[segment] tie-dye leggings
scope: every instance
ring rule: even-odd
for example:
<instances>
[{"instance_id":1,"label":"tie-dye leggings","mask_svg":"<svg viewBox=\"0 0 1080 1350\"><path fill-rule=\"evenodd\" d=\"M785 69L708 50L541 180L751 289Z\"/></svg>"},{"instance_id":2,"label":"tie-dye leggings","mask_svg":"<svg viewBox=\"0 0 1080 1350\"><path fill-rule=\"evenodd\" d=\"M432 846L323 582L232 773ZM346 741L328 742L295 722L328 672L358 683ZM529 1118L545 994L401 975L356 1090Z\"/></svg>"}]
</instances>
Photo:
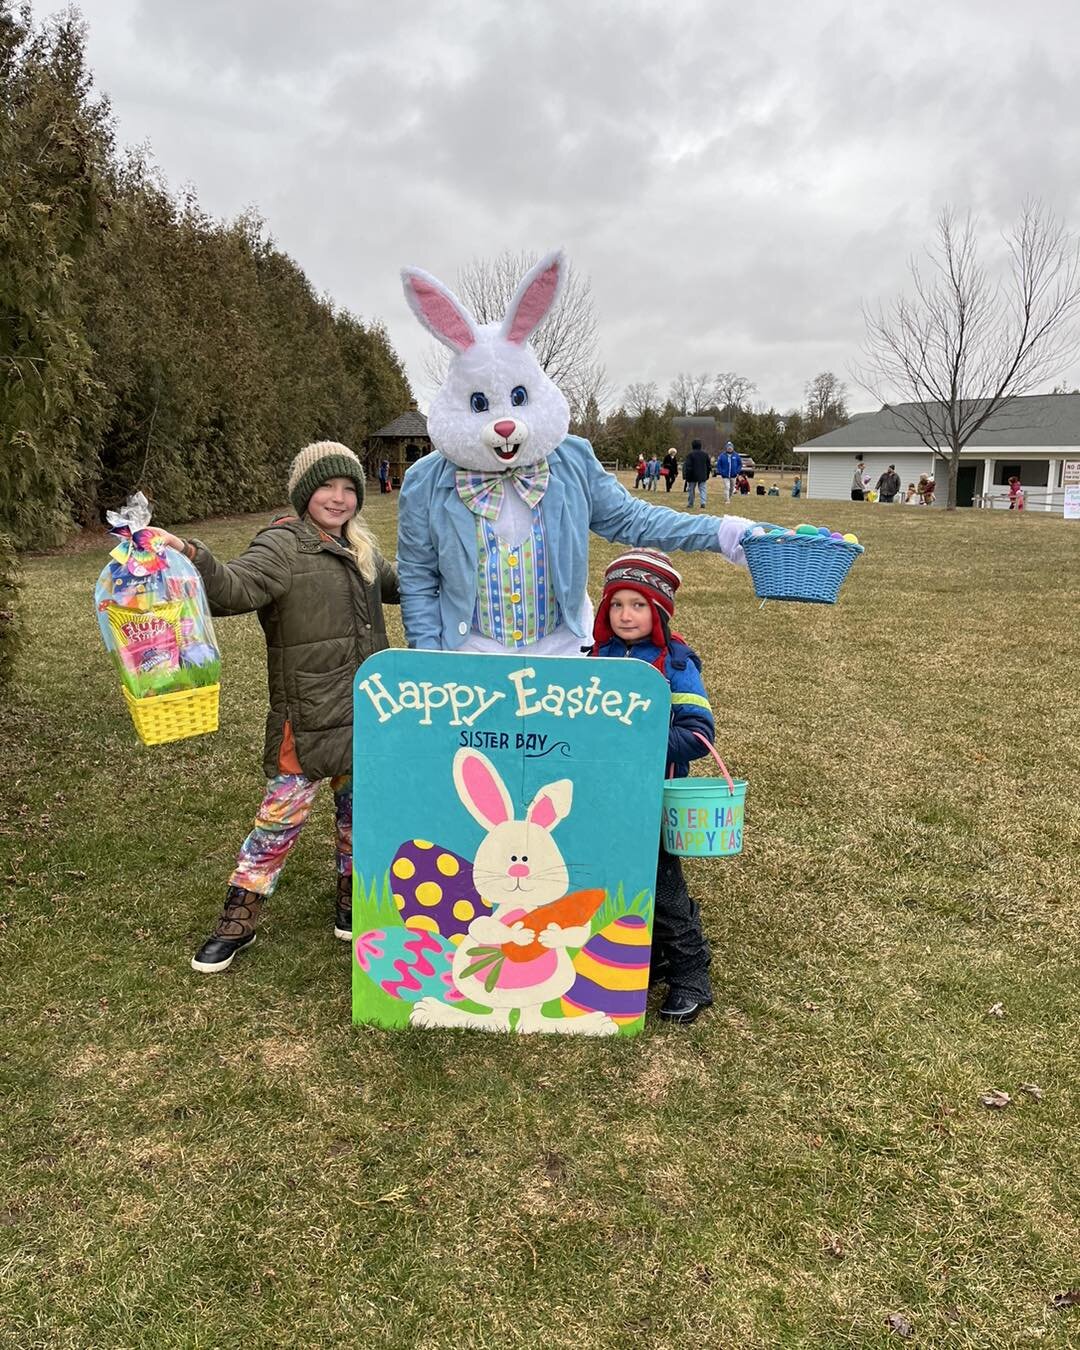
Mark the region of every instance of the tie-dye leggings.
<instances>
[{"instance_id":1,"label":"tie-dye leggings","mask_svg":"<svg viewBox=\"0 0 1080 1350\"><path fill-rule=\"evenodd\" d=\"M309 815L323 780L311 780L299 774L279 774L268 781L266 794L256 816L253 828L241 847L229 884L264 895L273 893L288 855ZM329 779L335 800L337 867L339 875L352 875L352 775L342 775Z\"/></svg>"}]
</instances>

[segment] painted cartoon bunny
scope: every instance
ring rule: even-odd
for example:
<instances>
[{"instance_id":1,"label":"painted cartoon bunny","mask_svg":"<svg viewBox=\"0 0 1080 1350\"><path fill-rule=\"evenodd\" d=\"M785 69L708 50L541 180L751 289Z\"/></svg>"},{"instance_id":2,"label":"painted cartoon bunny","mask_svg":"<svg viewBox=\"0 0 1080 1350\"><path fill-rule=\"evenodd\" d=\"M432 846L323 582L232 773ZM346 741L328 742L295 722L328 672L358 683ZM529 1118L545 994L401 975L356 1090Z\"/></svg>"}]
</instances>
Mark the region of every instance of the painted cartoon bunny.
<instances>
[{"instance_id":1,"label":"painted cartoon bunny","mask_svg":"<svg viewBox=\"0 0 1080 1350\"><path fill-rule=\"evenodd\" d=\"M493 1010L488 1013L471 1012L429 996L416 1002L409 1021L420 1026L471 1027L496 1031L509 1030L511 1011L520 1010L517 1031L607 1035L617 1033L617 1024L604 1013L594 1012L573 1018L547 1017L541 1005L566 993L577 977L567 949L583 947L591 932L588 921L567 927L551 922L538 931L524 923L525 916L566 896L569 871L551 832L571 811L573 784L566 778L541 787L527 807L524 820L515 820L512 800L495 766L480 752L461 748L453 761L453 780L460 799L477 822L488 831L476 852L472 876L481 895L495 906L494 912L476 917L455 952L452 965L452 984L462 996ZM537 949L523 959L506 954L506 946Z\"/></svg>"},{"instance_id":2,"label":"painted cartoon bunny","mask_svg":"<svg viewBox=\"0 0 1080 1350\"><path fill-rule=\"evenodd\" d=\"M588 441L570 435L567 400L540 366L527 341L557 300L565 269L561 251L545 257L525 275L501 322L481 325L443 284L426 272L407 268L402 274L406 297L418 320L453 352L446 380L429 407L428 430L435 450L408 468L399 501L398 563L406 637L409 647L499 653L528 651L537 655L577 655L592 631L592 609L587 593L589 531L612 541L664 550L712 550L739 564L746 562L738 539L752 523L739 517L693 516L636 500L597 460Z\"/></svg>"}]
</instances>

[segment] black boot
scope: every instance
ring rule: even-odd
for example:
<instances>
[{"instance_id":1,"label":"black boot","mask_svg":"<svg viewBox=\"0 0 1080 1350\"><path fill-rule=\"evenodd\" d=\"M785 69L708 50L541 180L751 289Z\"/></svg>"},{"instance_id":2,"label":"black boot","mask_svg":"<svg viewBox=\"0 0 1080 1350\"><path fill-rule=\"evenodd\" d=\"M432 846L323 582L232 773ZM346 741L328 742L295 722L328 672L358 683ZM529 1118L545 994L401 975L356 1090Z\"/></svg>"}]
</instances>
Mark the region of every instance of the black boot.
<instances>
[{"instance_id":1,"label":"black boot","mask_svg":"<svg viewBox=\"0 0 1080 1350\"><path fill-rule=\"evenodd\" d=\"M334 933L335 937L344 941L350 941L352 936L352 899L353 883L352 872L347 875L337 874L337 890L335 910L335 926Z\"/></svg>"},{"instance_id":2,"label":"black boot","mask_svg":"<svg viewBox=\"0 0 1080 1350\"><path fill-rule=\"evenodd\" d=\"M227 889L224 907L213 932L191 959L191 968L201 973L215 973L227 969L237 952L251 945L256 939L255 929L265 897L259 894L231 884Z\"/></svg>"}]
</instances>

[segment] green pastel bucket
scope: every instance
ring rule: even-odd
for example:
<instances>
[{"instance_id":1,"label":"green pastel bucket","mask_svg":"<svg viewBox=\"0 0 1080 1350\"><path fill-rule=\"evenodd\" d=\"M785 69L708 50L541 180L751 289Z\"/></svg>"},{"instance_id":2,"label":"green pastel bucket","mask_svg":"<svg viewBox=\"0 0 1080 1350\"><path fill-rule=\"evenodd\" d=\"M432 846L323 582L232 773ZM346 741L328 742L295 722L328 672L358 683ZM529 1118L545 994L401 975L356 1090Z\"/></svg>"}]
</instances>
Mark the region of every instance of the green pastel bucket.
<instances>
[{"instance_id":1,"label":"green pastel bucket","mask_svg":"<svg viewBox=\"0 0 1080 1350\"><path fill-rule=\"evenodd\" d=\"M742 850L744 827L744 811L747 781L731 778L723 761L705 737L699 736L717 762L724 776L720 778L698 777L664 780L662 811L662 841L665 851L672 855L687 857L718 857L738 855Z\"/></svg>"}]
</instances>

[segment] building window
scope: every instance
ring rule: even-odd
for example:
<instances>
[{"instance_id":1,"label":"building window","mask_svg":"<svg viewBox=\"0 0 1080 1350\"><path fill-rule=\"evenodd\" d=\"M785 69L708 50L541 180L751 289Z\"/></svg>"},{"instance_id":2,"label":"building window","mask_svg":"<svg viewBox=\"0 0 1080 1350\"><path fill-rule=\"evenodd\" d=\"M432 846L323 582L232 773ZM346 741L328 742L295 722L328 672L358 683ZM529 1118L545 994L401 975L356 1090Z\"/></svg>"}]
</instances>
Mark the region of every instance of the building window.
<instances>
[{"instance_id":1,"label":"building window","mask_svg":"<svg viewBox=\"0 0 1080 1350\"><path fill-rule=\"evenodd\" d=\"M411 443L406 445L405 450L405 459L407 464L413 463L419 460L422 456L423 452L420 446Z\"/></svg>"},{"instance_id":2,"label":"building window","mask_svg":"<svg viewBox=\"0 0 1080 1350\"><path fill-rule=\"evenodd\" d=\"M1025 487L1047 487L1049 480L1050 461L1007 462L998 459L994 464L993 482L994 486L1007 486L1010 478L1016 476Z\"/></svg>"}]
</instances>

